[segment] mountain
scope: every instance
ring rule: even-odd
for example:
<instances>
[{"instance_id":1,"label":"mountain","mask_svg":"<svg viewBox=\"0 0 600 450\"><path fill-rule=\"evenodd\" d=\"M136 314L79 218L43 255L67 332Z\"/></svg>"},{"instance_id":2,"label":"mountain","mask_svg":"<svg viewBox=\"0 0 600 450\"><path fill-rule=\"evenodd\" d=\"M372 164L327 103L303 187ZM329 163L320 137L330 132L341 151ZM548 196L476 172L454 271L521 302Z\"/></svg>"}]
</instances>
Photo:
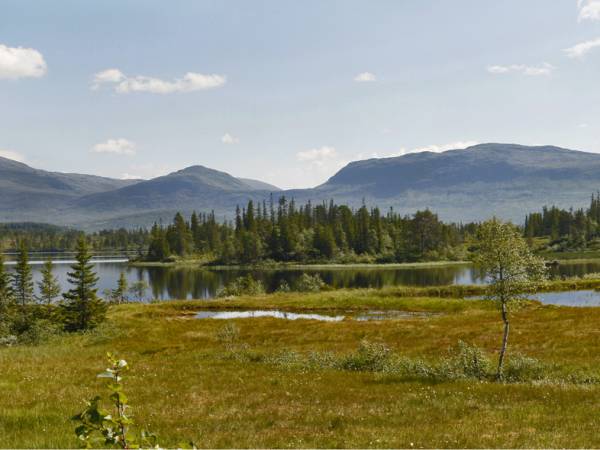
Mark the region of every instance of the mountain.
<instances>
[{"instance_id":1,"label":"mountain","mask_svg":"<svg viewBox=\"0 0 600 450\"><path fill-rule=\"evenodd\" d=\"M325 183L309 192L295 191L294 196L300 198L324 199L335 198L337 202L347 203L358 206L363 200L370 205L376 204L381 208L393 207L397 212L410 213L427 207L436 212L445 220L460 221L483 220L494 215L515 221L521 222L527 212L540 209L544 205L556 205L562 207L575 207L588 206L590 195L600 189L600 155L550 146L537 146L533 147L510 144L483 144L464 149L447 151L442 153L422 152L390 158L372 159L350 163L333 176Z\"/></svg>"},{"instance_id":2,"label":"mountain","mask_svg":"<svg viewBox=\"0 0 600 450\"><path fill-rule=\"evenodd\" d=\"M220 217L230 215L237 205L246 204L250 199L259 200L278 189L267 184L253 180L239 179L226 173L202 166L196 165L159 177L108 191L83 195L69 205L63 212L66 217L87 228L96 228L138 225L149 225L157 220L170 221L176 212L180 211L188 215L195 211L214 211Z\"/></svg>"},{"instance_id":3,"label":"mountain","mask_svg":"<svg viewBox=\"0 0 600 450\"><path fill-rule=\"evenodd\" d=\"M255 190L265 190L274 192L279 191L283 190L271 184L263 182L258 180L242 178L238 178L238 180L240 180Z\"/></svg>"},{"instance_id":4,"label":"mountain","mask_svg":"<svg viewBox=\"0 0 600 450\"><path fill-rule=\"evenodd\" d=\"M125 181L87 175L63 174L39 170L0 157L0 221L40 221L92 229L126 226L149 225L157 220L170 221L177 210L186 213L215 211L218 217L231 219L236 206L246 204L249 199L257 201L268 200L271 194L294 198L299 202L335 201L357 207L363 203L408 214L420 209L429 208L439 214L443 220L462 221L483 220L494 215L521 223L528 212L538 210L545 205L564 207L580 207L588 205L590 195L600 189L600 155L550 146L531 147L512 144L484 144L440 153L423 152L394 157L352 162L332 176L327 182L314 188L282 191L274 186L259 181L240 178L202 166L194 166L150 180Z\"/></svg>"},{"instance_id":5,"label":"mountain","mask_svg":"<svg viewBox=\"0 0 600 450\"><path fill-rule=\"evenodd\" d=\"M128 180L119 180L90 175L50 172L31 168L25 164L5 158L0 157L0 221L21 221L25 220L38 221L43 221L46 217L55 215L56 210L64 206L70 201L78 198L84 195L110 191L136 183L136 181Z\"/></svg>"}]
</instances>

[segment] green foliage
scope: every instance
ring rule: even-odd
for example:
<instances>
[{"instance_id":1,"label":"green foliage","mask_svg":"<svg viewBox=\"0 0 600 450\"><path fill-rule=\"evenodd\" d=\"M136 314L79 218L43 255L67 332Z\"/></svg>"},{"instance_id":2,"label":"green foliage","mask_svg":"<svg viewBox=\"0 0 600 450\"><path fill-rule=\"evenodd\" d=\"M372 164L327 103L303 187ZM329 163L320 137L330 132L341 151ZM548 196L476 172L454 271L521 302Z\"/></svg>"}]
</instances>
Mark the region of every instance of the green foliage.
<instances>
[{"instance_id":1,"label":"green foliage","mask_svg":"<svg viewBox=\"0 0 600 450\"><path fill-rule=\"evenodd\" d=\"M358 350L354 353L348 355L341 361L340 366L343 370L360 371L369 371L378 372L383 371L390 361L391 351L385 344L378 343L374 343L364 340L360 342Z\"/></svg>"},{"instance_id":2,"label":"green foliage","mask_svg":"<svg viewBox=\"0 0 600 450\"><path fill-rule=\"evenodd\" d=\"M447 363L441 365L441 372L445 372L445 376L449 378L466 378L482 380L488 378L491 372L492 366L491 362L482 350L475 346L472 346L460 340L455 353L451 355Z\"/></svg>"},{"instance_id":3,"label":"green foliage","mask_svg":"<svg viewBox=\"0 0 600 450\"><path fill-rule=\"evenodd\" d=\"M105 317L107 306L97 295L97 290L96 285L98 278L91 263L92 256L89 251L86 241L82 238L79 242L76 258L76 262L72 267L72 272L68 272L68 281L73 287L67 293L63 294L64 300L61 306L66 331L79 331L93 328L103 321Z\"/></svg>"},{"instance_id":4,"label":"green foliage","mask_svg":"<svg viewBox=\"0 0 600 450\"><path fill-rule=\"evenodd\" d=\"M463 244L477 226L472 224L466 226L442 223L436 214L429 211L420 211L411 217L403 217L391 211L384 215L377 207L370 209L364 205L356 211L344 205L328 204L313 205L309 202L301 207L281 196L275 204L274 200L256 206L251 200L244 209L237 206L234 223L218 223L214 214L192 214L189 224L179 212L175 217L172 224L165 228L155 224L151 231L147 258L152 261L166 261L171 253L179 257L194 254L215 258L217 262L225 264L255 264L269 260L306 262L311 261L375 261L396 262L456 258L464 255Z\"/></svg>"},{"instance_id":5,"label":"green foliage","mask_svg":"<svg viewBox=\"0 0 600 450\"><path fill-rule=\"evenodd\" d=\"M139 432L135 432L135 423L129 412L129 406L127 397L124 393L122 384L123 374L130 368L125 360L116 358L109 353L108 358L110 366L97 377L109 379L106 386L111 393L109 397L111 408L107 410L101 407L101 396L96 396L87 402L84 410L72 418L79 423L75 430L76 435L86 448L159 448L157 437L153 434L143 430Z\"/></svg>"},{"instance_id":6,"label":"green foliage","mask_svg":"<svg viewBox=\"0 0 600 450\"><path fill-rule=\"evenodd\" d=\"M502 222L494 218L483 223L478 230L478 251L475 262L490 283L487 289L486 297L498 303L500 307L504 330L496 377L500 380L503 376L503 366L508 340L510 326L509 315L509 308L514 302L527 300L527 293L533 293L541 282L545 281L547 269L542 259L534 256L528 244L514 225Z\"/></svg>"},{"instance_id":7,"label":"green foliage","mask_svg":"<svg viewBox=\"0 0 600 450\"><path fill-rule=\"evenodd\" d=\"M311 275L304 272L294 284L294 290L300 292L320 292L326 285L321 278L319 274Z\"/></svg>"},{"instance_id":8,"label":"green foliage","mask_svg":"<svg viewBox=\"0 0 600 450\"><path fill-rule=\"evenodd\" d=\"M46 342L52 338L52 337L60 335L62 326L55 321L48 319L33 319L28 324L28 325L18 337L18 343L28 345L38 345Z\"/></svg>"},{"instance_id":9,"label":"green foliage","mask_svg":"<svg viewBox=\"0 0 600 450\"><path fill-rule=\"evenodd\" d=\"M47 305L52 304L56 298L61 294L61 288L57 278L53 274L53 261L49 258L44 264L41 272L42 276L42 280L38 283L38 287L40 294L38 298L38 301Z\"/></svg>"},{"instance_id":10,"label":"green foliage","mask_svg":"<svg viewBox=\"0 0 600 450\"><path fill-rule=\"evenodd\" d=\"M255 279L250 275L247 276L239 277L221 289L220 289L216 296L219 297L248 296L261 295L265 293L264 287L261 281Z\"/></svg>"},{"instance_id":11,"label":"green foliage","mask_svg":"<svg viewBox=\"0 0 600 450\"><path fill-rule=\"evenodd\" d=\"M19 250L17 256L17 261L12 279L13 283L13 291L16 301L23 307L33 301L34 297L34 287L31 269L28 256L28 249L24 241L22 241L19 246Z\"/></svg>"},{"instance_id":12,"label":"green foliage","mask_svg":"<svg viewBox=\"0 0 600 450\"><path fill-rule=\"evenodd\" d=\"M524 292L532 293L546 277L547 270L543 260L533 255L529 247L517 228L512 224L493 219L482 224L478 233L478 248L475 263L487 278L489 282L487 297L500 303L507 303L528 298Z\"/></svg>"},{"instance_id":13,"label":"green foliage","mask_svg":"<svg viewBox=\"0 0 600 450\"><path fill-rule=\"evenodd\" d=\"M144 300L144 298L146 294L146 292L149 287L148 283L144 280L139 280L131 285L129 289L129 291L136 299L136 300L140 301Z\"/></svg>"},{"instance_id":14,"label":"green foliage","mask_svg":"<svg viewBox=\"0 0 600 450\"><path fill-rule=\"evenodd\" d=\"M503 373L504 380L510 382L522 382L539 380L544 379L548 371L548 367L538 360L533 358L517 354L511 356L508 360Z\"/></svg>"},{"instance_id":15,"label":"green foliage","mask_svg":"<svg viewBox=\"0 0 600 450\"><path fill-rule=\"evenodd\" d=\"M3 252L0 247L0 322L2 315L3 311L12 303L14 299L14 295L11 283L11 279L10 275L6 269Z\"/></svg>"}]
</instances>

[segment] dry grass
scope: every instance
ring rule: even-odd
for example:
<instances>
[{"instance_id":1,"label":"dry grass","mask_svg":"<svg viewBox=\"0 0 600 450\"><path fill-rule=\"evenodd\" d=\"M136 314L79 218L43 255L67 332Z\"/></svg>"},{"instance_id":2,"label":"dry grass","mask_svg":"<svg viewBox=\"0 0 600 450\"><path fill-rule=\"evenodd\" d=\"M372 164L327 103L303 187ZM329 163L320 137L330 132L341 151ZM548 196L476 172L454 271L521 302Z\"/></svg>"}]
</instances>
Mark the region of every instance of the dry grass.
<instances>
[{"instance_id":1,"label":"dry grass","mask_svg":"<svg viewBox=\"0 0 600 450\"><path fill-rule=\"evenodd\" d=\"M565 384L501 384L466 381L433 384L395 380L371 373L355 373L329 370L299 371L225 358L216 336L224 321L191 319L189 313L205 307L346 310L369 308L443 312L438 316L379 322L344 322L288 321L266 318L236 320L243 341L257 352L271 352L285 348L302 352L317 351L347 352L355 349L362 338L386 343L397 353L436 359L460 339L478 345L493 354L497 349L502 331L497 311L487 303L461 300L397 297L392 290L379 291L367 290L305 295L293 294L208 302L176 302L151 305L122 305L111 310L108 324L94 334L62 337L39 347L20 347L0 349L0 447L72 447L77 445L69 417L81 409L83 400L103 391L102 382L94 377L105 365L104 354L111 350L129 361L133 369L124 382L137 420L157 432L163 445L175 445L186 438L206 447L599 447L600 437L597 432L600 419L600 386ZM532 303L515 313L509 351L516 351L559 366L560 371L600 371L600 332L600 308L560 308Z\"/></svg>"}]
</instances>

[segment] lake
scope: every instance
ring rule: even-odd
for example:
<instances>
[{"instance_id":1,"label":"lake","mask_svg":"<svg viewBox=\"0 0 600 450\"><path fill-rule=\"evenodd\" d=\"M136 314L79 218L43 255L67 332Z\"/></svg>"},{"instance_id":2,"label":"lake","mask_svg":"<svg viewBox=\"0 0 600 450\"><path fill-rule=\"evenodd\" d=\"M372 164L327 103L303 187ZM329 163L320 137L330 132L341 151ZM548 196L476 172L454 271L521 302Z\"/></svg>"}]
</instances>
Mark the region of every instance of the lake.
<instances>
[{"instance_id":1,"label":"lake","mask_svg":"<svg viewBox=\"0 0 600 450\"><path fill-rule=\"evenodd\" d=\"M318 273L326 284L335 288L378 288L397 285L426 286L460 284L483 284L484 280L476 269L468 265L457 265L433 267L364 267L297 269L263 269L259 270L239 269L230 269L210 270L186 267L129 267L124 258L114 255L109 258L103 257L96 260L95 266L99 279L98 287L101 294L104 289L115 289L120 272L124 272L130 284L143 279L150 286L145 296L146 300L157 299L161 300L180 299L206 299L214 297L220 288L240 276L251 275L255 278L261 280L269 292L274 291L284 280L291 286L304 273ZM589 263L565 264L553 269L553 276L581 276L587 273L600 272L600 262ZM63 259L55 262L55 272L64 290L68 289L67 275L73 260ZM33 272L35 281L39 281L42 261L32 261ZM9 261L9 270L13 267Z\"/></svg>"}]
</instances>

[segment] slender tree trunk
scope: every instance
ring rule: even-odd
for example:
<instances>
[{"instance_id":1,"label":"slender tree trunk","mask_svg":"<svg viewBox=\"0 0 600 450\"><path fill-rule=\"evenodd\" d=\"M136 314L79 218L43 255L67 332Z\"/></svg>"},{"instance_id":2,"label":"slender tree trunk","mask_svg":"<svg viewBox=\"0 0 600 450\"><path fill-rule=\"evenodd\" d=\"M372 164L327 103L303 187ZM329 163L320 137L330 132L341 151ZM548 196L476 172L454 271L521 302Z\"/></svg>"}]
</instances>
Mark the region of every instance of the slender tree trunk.
<instances>
[{"instance_id":1,"label":"slender tree trunk","mask_svg":"<svg viewBox=\"0 0 600 450\"><path fill-rule=\"evenodd\" d=\"M507 347L510 326L507 313L506 302L502 300L502 318L504 325L504 331L501 350L500 352L496 377L497 381L502 379L502 373L505 355Z\"/></svg>"}]
</instances>

